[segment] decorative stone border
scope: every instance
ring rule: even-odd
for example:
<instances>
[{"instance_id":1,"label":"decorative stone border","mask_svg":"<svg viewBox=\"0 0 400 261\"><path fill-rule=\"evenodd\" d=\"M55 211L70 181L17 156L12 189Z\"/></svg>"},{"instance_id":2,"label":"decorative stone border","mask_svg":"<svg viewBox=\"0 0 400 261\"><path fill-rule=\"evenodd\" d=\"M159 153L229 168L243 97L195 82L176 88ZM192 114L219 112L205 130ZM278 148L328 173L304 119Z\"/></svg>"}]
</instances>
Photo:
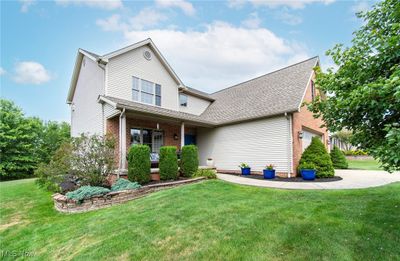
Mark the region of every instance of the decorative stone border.
<instances>
[{"instance_id":1,"label":"decorative stone border","mask_svg":"<svg viewBox=\"0 0 400 261\"><path fill-rule=\"evenodd\" d=\"M205 179L204 177L199 177L191 179L167 182L156 184L146 185L138 189L134 190L127 190L112 192L110 192L104 195L100 196L93 197L89 199L85 199L82 203L78 203L77 201L65 198L67 197L59 193L54 194L53 197L55 209L61 212L66 213L78 213L90 211L107 207L115 205L138 198L145 196L147 194L164 189L192 183L198 182Z\"/></svg>"}]
</instances>

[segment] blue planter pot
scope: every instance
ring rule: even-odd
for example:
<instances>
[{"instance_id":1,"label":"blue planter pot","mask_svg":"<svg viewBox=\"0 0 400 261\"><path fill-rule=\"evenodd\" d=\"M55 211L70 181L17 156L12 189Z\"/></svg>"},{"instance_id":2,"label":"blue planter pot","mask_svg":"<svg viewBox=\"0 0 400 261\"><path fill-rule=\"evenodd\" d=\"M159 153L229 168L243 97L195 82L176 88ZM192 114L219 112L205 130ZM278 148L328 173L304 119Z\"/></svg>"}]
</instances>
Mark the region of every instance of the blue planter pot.
<instances>
[{"instance_id":1,"label":"blue planter pot","mask_svg":"<svg viewBox=\"0 0 400 261\"><path fill-rule=\"evenodd\" d=\"M301 172L302 178L305 180L314 180L316 177L316 170L310 169L302 169Z\"/></svg>"},{"instance_id":2,"label":"blue planter pot","mask_svg":"<svg viewBox=\"0 0 400 261\"><path fill-rule=\"evenodd\" d=\"M264 179L274 179L275 177L275 170L272 170L264 169L263 172Z\"/></svg>"},{"instance_id":3,"label":"blue planter pot","mask_svg":"<svg viewBox=\"0 0 400 261\"><path fill-rule=\"evenodd\" d=\"M251 169L252 168L241 168L241 174L244 175L250 175Z\"/></svg>"}]
</instances>

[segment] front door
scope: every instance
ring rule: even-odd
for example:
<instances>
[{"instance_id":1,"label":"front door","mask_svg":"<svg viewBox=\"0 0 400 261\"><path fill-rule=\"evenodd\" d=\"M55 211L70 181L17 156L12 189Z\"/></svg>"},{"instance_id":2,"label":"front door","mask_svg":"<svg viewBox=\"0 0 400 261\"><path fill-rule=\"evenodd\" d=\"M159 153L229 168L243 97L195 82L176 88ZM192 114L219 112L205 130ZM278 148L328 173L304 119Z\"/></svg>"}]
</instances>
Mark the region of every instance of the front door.
<instances>
[{"instance_id":1,"label":"front door","mask_svg":"<svg viewBox=\"0 0 400 261\"><path fill-rule=\"evenodd\" d=\"M185 140L184 144L187 145L196 145L196 136L194 135L189 134L185 134Z\"/></svg>"},{"instance_id":2,"label":"front door","mask_svg":"<svg viewBox=\"0 0 400 261\"><path fill-rule=\"evenodd\" d=\"M161 131L153 131L153 135L152 137L153 141L152 148L152 152L159 153L160 151L161 146L163 146L163 132Z\"/></svg>"}]
</instances>

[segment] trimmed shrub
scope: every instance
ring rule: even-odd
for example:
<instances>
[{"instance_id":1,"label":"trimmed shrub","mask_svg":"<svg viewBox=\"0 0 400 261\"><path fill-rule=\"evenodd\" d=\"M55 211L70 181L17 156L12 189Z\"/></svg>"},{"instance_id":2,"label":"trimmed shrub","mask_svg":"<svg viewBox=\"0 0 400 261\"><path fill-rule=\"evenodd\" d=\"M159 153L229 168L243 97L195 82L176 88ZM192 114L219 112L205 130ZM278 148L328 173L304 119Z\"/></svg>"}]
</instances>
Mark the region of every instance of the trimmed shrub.
<instances>
[{"instance_id":1,"label":"trimmed shrub","mask_svg":"<svg viewBox=\"0 0 400 261\"><path fill-rule=\"evenodd\" d=\"M91 198L95 196L100 196L106 194L111 191L108 189L103 187L89 186L83 186L78 189L74 191L66 193L66 197L69 199L72 199L76 201L81 202L85 199L87 199Z\"/></svg>"},{"instance_id":2,"label":"trimmed shrub","mask_svg":"<svg viewBox=\"0 0 400 261\"><path fill-rule=\"evenodd\" d=\"M143 184L150 182L150 172L151 168L150 155L150 150L149 146L145 145L135 145L130 148L128 155L128 180L133 181Z\"/></svg>"},{"instance_id":3,"label":"trimmed shrub","mask_svg":"<svg viewBox=\"0 0 400 261\"><path fill-rule=\"evenodd\" d=\"M130 182L130 181L123 178L121 178L117 180L115 184L112 185L111 190L112 191L132 190L134 190L142 187L141 186L139 183L135 182Z\"/></svg>"},{"instance_id":4,"label":"trimmed shrub","mask_svg":"<svg viewBox=\"0 0 400 261\"><path fill-rule=\"evenodd\" d=\"M160 148L160 154L159 165L160 179L163 180L173 180L178 178L178 163L176 151L176 147L174 146L164 146Z\"/></svg>"},{"instance_id":5,"label":"trimmed shrub","mask_svg":"<svg viewBox=\"0 0 400 261\"><path fill-rule=\"evenodd\" d=\"M196 145L186 145L182 147L181 158L181 171L184 177L191 177L198 169L199 162L198 155L198 149Z\"/></svg>"},{"instance_id":6,"label":"trimmed shrub","mask_svg":"<svg viewBox=\"0 0 400 261\"><path fill-rule=\"evenodd\" d=\"M301 167L301 165L306 162L309 163L313 163L317 169L316 176L317 178L334 177L334 170L330 156L326 150L324 145L319 137L313 137L311 144L307 147L303 153L299 163Z\"/></svg>"},{"instance_id":7,"label":"trimmed shrub","mask_svg":"<svg viewBox=\"0 0 400 261\"><path fill-rule=\"evenodd\" d=\"M301 162L303 163L299 164L298 169L301 170L314 170L316 169L316 165L313 163L305 162Z\"/></svg>"},{"instance_id":8,"label":"trimmed shrub","mask_svg":"<svg viewBox=\"0 0 400 261\"><path fill-rule=\"evenodd\" d=\"M348 163L342 151L336 146L335 145L330 154L330 155L333 165L334 168L339 169L347 169L348 167Z\"/></svg>"},{"instance_id":9,"label":"trimmed shrub","mask_svg":"<svg viewBox=\"0 0 400 261\"><path fill-rule=\"evenodd\" d=\"M215 179L217 178L216 173L216 171L215 170L207 169L198 169L194 174L193 176L196 177L205 177L207 179Z\"/></svg>"}]
</instances>

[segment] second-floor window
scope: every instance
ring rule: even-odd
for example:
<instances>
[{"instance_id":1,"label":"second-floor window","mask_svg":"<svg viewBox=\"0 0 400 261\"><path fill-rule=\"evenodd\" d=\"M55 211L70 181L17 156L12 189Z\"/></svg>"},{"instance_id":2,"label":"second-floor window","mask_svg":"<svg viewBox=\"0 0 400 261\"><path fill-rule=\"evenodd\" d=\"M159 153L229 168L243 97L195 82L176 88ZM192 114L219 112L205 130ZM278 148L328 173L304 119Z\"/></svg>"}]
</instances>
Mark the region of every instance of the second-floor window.
<instances>
[{"instance_id":1,"label":"second-floor window","mask_svg":"<svg viewBox=\"0 0 400 261\"><path fill-rule=\"evenodd\" d=\"M143 103L151 104L159 106L161 106L161 85L142 79L140 79L136 77L132 77L133 80L132 85L132 99L135 101L139 101Z\"/></svg>"}]
</instances>

